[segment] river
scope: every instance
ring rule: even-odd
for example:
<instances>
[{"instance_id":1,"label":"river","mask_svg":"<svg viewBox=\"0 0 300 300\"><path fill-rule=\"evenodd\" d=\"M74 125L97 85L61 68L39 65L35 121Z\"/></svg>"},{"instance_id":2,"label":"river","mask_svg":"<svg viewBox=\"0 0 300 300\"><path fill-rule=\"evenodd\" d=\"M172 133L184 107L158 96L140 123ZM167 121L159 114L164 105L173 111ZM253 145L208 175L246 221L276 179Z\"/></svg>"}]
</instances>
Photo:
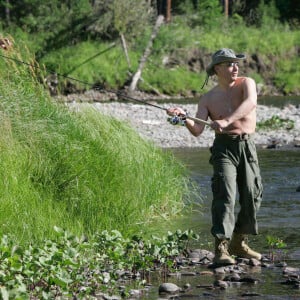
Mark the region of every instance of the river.
<instances>
[{"instance_id":1,"label":"river","mask_svg":"<svg viewBox=\"0 0 300 300\"><path fill-rule=\"evenodd\" d=\"M276 150L258 149L258 153L264 187L263 201L258 214L259 235L250 239L250 245L265 255L269 255L270 247L267 241L267 236L271 236L282 240L288 246L282 251L273 251L277 255L276 262L285 261L288 266L300 267L300 192L296 191L300 184L300 150ZM190 229L201 235L201 242L204 246L213 241L210 231L211 222L210 217L210 208L212 197L210 186L212 167L208 162L209 158L209 150L201 148L190 148L172 150L175 156L186 165L192 178L201 188L201 210L182 217L169 227L171 231L179 228L183 230ZM267 268L257 267L249 271L260 281L256 284L249 284L232 287L223 291L212 291L208 293L202 289L194 288L191 294L183 296L187 299L201 299L206 298L208 294L215 299L250 299L240 296L246 293L261 296L250 297L256 299L300 299L300 290L288 285L281 284L284 280L281 267ZM200 284L213 284L215 277L196 276L187 278L182 277L174 281L179 287L187 283L194 287ZM149 294L147 299L156 299L157 291L153 295Z\"/></svg>"},{"instance_id":2,"label":"river","mask_svg":"<svg viewBox=\"0 0 300 300\"><path fill-rule=\"evenodd\" d=\"M270 235L278 237L284 240L288 245L290 256L300 261L300 192L296 191L298 186L300 186L300 150L265 150L259 149L258 152L264 189L262 204L258 214L258 219L260 231L260 236L256 238L261 248L266 243L265 239L266 235ZM201 189L203 201L203 215L196 214L183 221L187 227L203 228L205 231L209 231L210 223L210 206L212 197L211 193L210 184L212 169L208 162L210 152L206 149L174 149L173 152L188 168L192 177L199 185ZM190 218L191 222L187 222Z\"/></svg>"}]
</instances>

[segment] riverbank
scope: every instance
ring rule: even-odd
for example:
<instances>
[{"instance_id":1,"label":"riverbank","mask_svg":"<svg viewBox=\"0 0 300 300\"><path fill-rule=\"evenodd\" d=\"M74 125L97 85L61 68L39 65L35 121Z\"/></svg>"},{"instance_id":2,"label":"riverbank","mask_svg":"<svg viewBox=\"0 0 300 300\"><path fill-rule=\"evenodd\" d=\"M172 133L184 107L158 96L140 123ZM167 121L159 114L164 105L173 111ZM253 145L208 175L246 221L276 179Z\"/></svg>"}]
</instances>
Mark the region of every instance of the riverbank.
<instances>
[{"instance_id":1,"label":"riverbank","mask_svg":"<svg viewBox=\"0 0 300 300\"><path fill-rule=\"evenodd\" d=\"M157 274L151 273L151 286L137 290L130 290L130 295L137 295L141 299L156 299L160 297L167 297L175 291L175 297L191 299L195 297L208 296L221 299L229 295L233 299L240 297L258 297L262 299L268 298L289 299L283 295L299 296L299 280L293 278L299 274L299 269L293 269L297 263L294 251L291 255L292 259L284 257L284 261L272 261L268 259L269 254L266 245L265 239L272 225L268 225L268 229L261 228L263 235L257 238L261 240L261 245L257 248L258 240L251 241L255 248L263 252L264 258L262 262L244 260L240 260L237 265L229 267L214 268L207 256L212 258L213 254L202 249L193 249L189 256L176 259L178 269L175 273L170 272L156 279ZM166 121L167 117L164 110L157 109L153 107L129 102L119 102L115 101L83 103L75 100L68 103L69 107L79 111L81 106L89 105L107 115L115 117L133 126L141 136L164 148L197 147L205 148L210 146L214 137L213 131L207 128L201 137L196 138L189 134L186 128L178 126L173 126ZM287 118L294 121L295 126L291 131L284 128L276 130L267 130L259 131L255 136L256 144L262 147L295 147L300 131L299 116L300 112L298 105L288 105L282 108L262 105L258 105L257 110L258 123L266 120L275 115L283 119ZM270 205L262 207L262 212L271 216L273 212L281 229L279 234L277 227L275 231L276 236L283 234L284 223L280 223L275 208L283 208L272 200ZM181 105L193 115L197 107L196 103ZM210 175L205 182L203 169L196 167L201 170L200 183L209 186ZM173 103L163 104L153 101L151 103L167 108L176 104ZM276 177L280 177L281 185L286 185L287 178L277 173ZM288 203L295 203L285 189L285 198L289 199ZM274 190L274 185L267 184L269 188ZM204 250L206 257L199 256ZM277 151L273 154L280 154L284 152ZM202 233L201 242L205 240ZM198 161L208 161L201 158ZM290 206L285 210L290 212ZM188 152L184 149L186 157ZM287 239L289 247L291 242ZM271 250L276 254L276 249ZM283 164L283 160L277 159ZM272 205L272 212L269 211ZM273 182L274 178L270 176Z\"/></svg>"},{"instance_id":2,"label":"riverbank","mask_svg":"<svg viewBox=\"0 0 300 300\"><path fill-rule=\"evenodd\" d=\"M200 137L195 137L188 133L187 129L182 126L175 126L170 124L167 120L167 116L164 110L142 104L138 104L127 102L119 102L115 101L105 102L98 101L91 103L84 103L74 99L66 102L69 107L76 110L80 109L80 106L91 105L96 109L106 115L110 115L127 123L134 127L141 136L153 142L158 146L164 148L207 147L211 147L214 137L214 133L208 126ZM281 108L263 105L258 105L257 110L257 121L262 122L269 119L273 116L277 116L281 119L288 119L294 121L294 129L288 129L283 126L279 129L274 130L264 129L259 129L254 136L255 142L258 147L267 148L296 148L300 147L300 105L287 105ZM187 110L193 117L197 109L197 104L179 105ZM170 103L158 104L158 105L164 108L171 107L178 104ZM153 105L158 103L152 101Z\"/></svg>"}]
</instances>

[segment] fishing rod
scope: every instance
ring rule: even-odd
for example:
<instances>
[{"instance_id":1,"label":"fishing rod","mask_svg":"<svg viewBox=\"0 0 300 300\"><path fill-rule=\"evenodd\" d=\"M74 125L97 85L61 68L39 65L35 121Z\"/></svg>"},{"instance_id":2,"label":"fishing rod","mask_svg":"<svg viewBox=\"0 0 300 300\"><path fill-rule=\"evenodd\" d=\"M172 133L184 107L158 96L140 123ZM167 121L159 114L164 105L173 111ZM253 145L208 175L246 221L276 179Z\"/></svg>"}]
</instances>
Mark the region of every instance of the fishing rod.
<instances>
[{"instance_id":1,"label":"fishing rod","mask_svg":"<svg viewBox=\"0 0 300 300\"><path fill-rule=\"evenodd\" d=\"M210 122L194 117L192 117L187 114L183 116L177 115L173 115L169 120L169 122L173 124L173 125L182 124L185 119L189 119L195 121L193 122L204 124L210 126ZM156 104L151 103L140 99L135 98L125 94L118 91L109 90L107 89L105 90L101 89L104 91L110 92L115 94L120 97L122 97L128 100L130 100L141 103L163 110L167 112L169 110L168 109L163 107Z\"/></svg>"},{"instance_id":2,"label":"fishing rod","mask_svg":"<svg viewBox=\"0 0 300 300\"><path fill-rule=\"evenodd\" d=\"M71 77L67 75L58 73L52 70L50 70L46 68L43 69L46 70L52 74L80 83L91 86L93 89L105 92L109 92L114 94L121 98L144 104L145 105L151 106L165 111L168 112L168 109L158 105L139 99L133 97L116 90L104 89L101 86L97 85L96 86L88 82L80 80L76 78ZM210 126L210 122L194 117L192 117L187 114L183 115L173 115L168 118L168 120L171 124L175 125L179 124L184 125L186 119L188 119L192 120L196 123L200 124L204 124ZM20 64L23 64L27 66L32 67L36 69L42 69L38 66L36 66L18 59L14 58L1 54L0 55L0 56L6 59L11 60Z\"/></svg>"}]
</instances>

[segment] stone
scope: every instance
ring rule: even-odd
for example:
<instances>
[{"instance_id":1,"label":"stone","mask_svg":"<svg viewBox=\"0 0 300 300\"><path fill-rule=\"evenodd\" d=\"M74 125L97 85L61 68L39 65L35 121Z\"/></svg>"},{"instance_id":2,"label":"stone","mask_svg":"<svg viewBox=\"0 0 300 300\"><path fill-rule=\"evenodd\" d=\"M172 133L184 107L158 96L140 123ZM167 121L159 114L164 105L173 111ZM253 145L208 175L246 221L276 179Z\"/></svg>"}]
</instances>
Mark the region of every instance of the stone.
<instances>
[{"instance_id":1,"label":"stone","mask_svg":"<svg viewBox=\"0 0 300 300\"><path fill-rule=\"evenodd\" d=\"M162 283L159 287L159 294L174 294L180 292L181 288L176 285L177 284L169 283Z\"/></svg>"}]
</instances>

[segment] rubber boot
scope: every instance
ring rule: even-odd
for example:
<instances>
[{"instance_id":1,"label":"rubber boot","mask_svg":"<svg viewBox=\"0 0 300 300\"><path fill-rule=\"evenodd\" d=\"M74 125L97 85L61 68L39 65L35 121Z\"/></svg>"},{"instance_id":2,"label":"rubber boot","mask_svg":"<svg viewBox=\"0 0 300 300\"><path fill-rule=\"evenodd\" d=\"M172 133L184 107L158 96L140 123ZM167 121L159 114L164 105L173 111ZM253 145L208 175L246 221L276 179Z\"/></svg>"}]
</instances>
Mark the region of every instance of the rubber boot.
<instances>
[{"instance_id":1,"label":"rubber boot","mask_svg":"<svg viewBox=\"0 0 300 300\"><path fill-rule=\"evenodd\" d=\"M229 252L230 254L238 257L250 259L253 258L259 260L261 260L261 254L253 250L249 247L245 241L246 239L247 241L247 235L241 234L233 233L233 236L231 242L229 246Z\"/></svg>"},{"instance_id":2,"label":"rubber boot","mask_svg":"<svg viewBox=\"0 0 300 300\"><path fill-rule=\"evenodd\" d=\"M236 263L236 261L232 258L228 252L228 241L226 240L220 240L216 238L215 241L215 252L214 263L217 265L231 265Z\"/></svg>"}]
</instances>

